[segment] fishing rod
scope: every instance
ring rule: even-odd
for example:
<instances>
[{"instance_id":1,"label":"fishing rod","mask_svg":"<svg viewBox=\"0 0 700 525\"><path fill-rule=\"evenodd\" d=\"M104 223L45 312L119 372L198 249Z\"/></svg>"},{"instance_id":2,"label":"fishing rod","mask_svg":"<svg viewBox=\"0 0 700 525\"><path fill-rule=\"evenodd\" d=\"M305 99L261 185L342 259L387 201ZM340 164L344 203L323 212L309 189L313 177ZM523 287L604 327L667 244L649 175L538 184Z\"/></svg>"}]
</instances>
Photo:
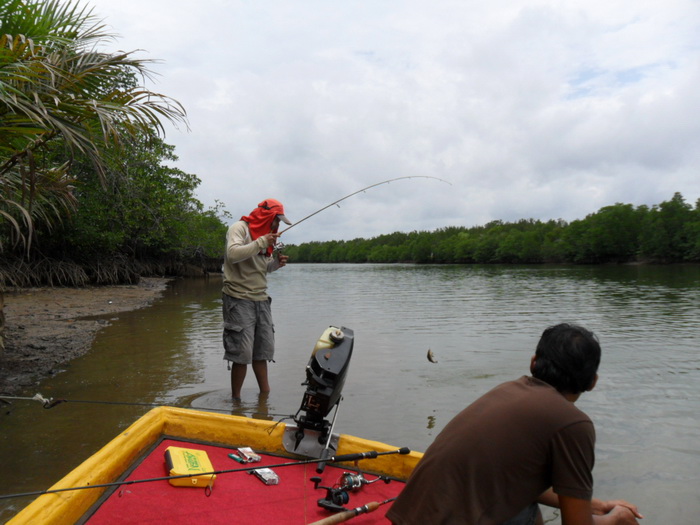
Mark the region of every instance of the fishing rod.
<instances>
[{"instance_id":1,"label":"fishing rod","mask_svg":"<svg viewBox=\"0 0 700 525\"><path fill-rule=\"evenodd\" d=\"M418 178L424 178L437 180L451 185L451 183L445 180L432 176L427 176L418 175L414 176L404 176L385 180L365 187L347 195L339 199L304 217L278 233L280 235L317 214L353 196L378 186L400 180Z\"/></svg>"},{"instance_id":2,"label":"fishing rod","mask_svg":"<svg viewBox=\"0 0 700 525\"><path fill-rule=\"evenodd\" d=\"M128 480L116 482L92 485L45 490L14 494L0 495L0 500L28 496L36 496L71 491L100 488L104 488L158 481L167 481L176 479L189 478L197 476L209 476L239 472L251 472L259 468L280 468L290 466L303 465L324 462L333 462L338 463L342 462L357 461L364 459L373 459L383 455L398 454L405 455L411 452L407 446L400 449L382 452L372 451L340 455L322 459L311 459L260 466L243 467L232 469L227 469L201 473L196 473L132 480Z\"/></svg>"},{"instance_id":3,"label":"fishing rod","mask_svg":"<svg viewBox=\"0 0 700 525\"><path fill-rule=\"evenodd\" d=\"M0 400L10 405L9 401L36 401L42 404L43 409L50 409L60 404L65 403L99 404L112 405L134 406L153 407L164 406L163 404L139 402L123 402L111 401L89 400L80 400L45 398L39 392L32 397L25 397L0 394ZM206 410L220 410L212 408Z\"/></svg>"},{"instance_id":4,"label":"fishing rod","mask_svg":"<svg viewBox=\"0 0 700 525\"><path fill-rule=\"evenodd\" d=\"M62 403L87 404L94 404L116 406L134 406L151 408L162 407L166 407L208 411L215 412L220 412L228 414L232 413L232 408L221 408L207 407L178 405L158 403L134 402L126 402L99 400L88 400L68 399L60 398L56 399L43 397L39 392L32 397L28 397L0 394L0 402L11 405L10 401L36 401L40 403L44 409L50 409ZM283 414L264 412L251 412L251 414L263 414L267 416L272 416L285 418L292 418L293 416L289 414Z\"/></svg>"},{"instance_id":5,"label":"fishing rod","mask_svg":"<svg viewBox=\"0 0 700 525\"><path fill-rule=\"evenodd\" d=\"M380 502L374 501L353 509L340 512L336 514L312 523L311 525L332 525L345 522L359 515L372 512L376 510L383 505L392 502L398 498L394 497Z\"/></svg>"}]
</instances>

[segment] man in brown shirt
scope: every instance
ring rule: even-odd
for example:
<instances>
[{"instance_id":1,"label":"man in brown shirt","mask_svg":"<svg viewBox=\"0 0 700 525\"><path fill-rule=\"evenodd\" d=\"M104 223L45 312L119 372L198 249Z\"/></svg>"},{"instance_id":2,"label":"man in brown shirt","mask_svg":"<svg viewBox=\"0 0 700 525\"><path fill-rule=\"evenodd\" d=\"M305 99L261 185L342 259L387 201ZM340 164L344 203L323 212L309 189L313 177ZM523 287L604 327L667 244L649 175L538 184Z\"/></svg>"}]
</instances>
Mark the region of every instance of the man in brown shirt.
<instances>
[{"instance_id":1,"label":"man in brown shirt","mask_svg":"<svg viewBox=\"0 0 700 525\"><path fill-rule=\"evenodd\" d=\"M595 388L601 352L599 343L592 333L581 327L561 323L544 331L531 362L532 377L527 376L498 386L467 407L450 422L437 437L415 469L399 497L386 516L396 525L453 524L531 525L542 522L537 502L560 508L563 525L603 523L616 524L635 524L641 516L635 506L623 501L603 501L592 498L595 433L594 426L587 415L573 405L581 393Z\"/></svg>"}]
</instances>

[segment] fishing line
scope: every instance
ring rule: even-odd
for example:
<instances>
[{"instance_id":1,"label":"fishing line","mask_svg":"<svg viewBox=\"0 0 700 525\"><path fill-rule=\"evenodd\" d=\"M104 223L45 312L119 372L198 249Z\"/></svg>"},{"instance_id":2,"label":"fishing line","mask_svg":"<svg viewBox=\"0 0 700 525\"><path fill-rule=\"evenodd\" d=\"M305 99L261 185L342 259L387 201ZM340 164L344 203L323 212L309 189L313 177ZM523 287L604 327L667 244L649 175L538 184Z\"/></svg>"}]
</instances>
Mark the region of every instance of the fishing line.
<instances>
[{"instance_id":1,"label":"fishing line","mask_svg":"<svg viewBox=\"0 0 700 525\"><path fill-rule=\"evenodd\" d=\"M41 394L37 393L34 397L23 397L0 394L0 401L10 404L7 400L20 401L37 401L41 403L44 409L50 409L62 403L93 404L120 406L134 406L150 408L164 407L219 412L230 414L234 413L234 410L230 409L190 406L172 405L160 403L130 402L122 402L98 400L84 400L62 399L44 398ZM292 414L280 414L256 411L251 413L255 415L288 418L293 418Z\"/></svg>"},{"instance_id":2,"label":"fishing line","mask_svg":"<svg viewBox=\"0 0 700 525\"><path fill-rule=\"evenodd\" d=\"M396 450L382 452L372 451L340 455L322 459L313 459L281 463L261 466L242 467L231 469L216 470L210 472L185 474L133 480L129 480L100 484L64 488L3 495L0 495L0 500L19 497L44 495L71 491L101 488L105 488L159 481L166 481L185 478L189 478L197 476L209 476L239 472L250 472L259 468L280 468L290 466L303 465L324 462L340 463L341 462L358 461L364 459L373 459L383 455L398 454L405 455L411 452L407 446Z\"/></svg>"},{"instance_id":3,"label":"fishing line","mask_svg":"<svg viewBox=\"0 0 700 525\"><path fill-rule=\"evenodd\" d=\"M370 185L345 196L339 199L304 217L290 226L279 232L280 235L308 219L325 210L353 196L378 186L400 180L407 179L422 178L433 179L451 185L451 183L445 180L432 176L419 176L405 176L389 179Z\"/></svg>"}]
</instances>

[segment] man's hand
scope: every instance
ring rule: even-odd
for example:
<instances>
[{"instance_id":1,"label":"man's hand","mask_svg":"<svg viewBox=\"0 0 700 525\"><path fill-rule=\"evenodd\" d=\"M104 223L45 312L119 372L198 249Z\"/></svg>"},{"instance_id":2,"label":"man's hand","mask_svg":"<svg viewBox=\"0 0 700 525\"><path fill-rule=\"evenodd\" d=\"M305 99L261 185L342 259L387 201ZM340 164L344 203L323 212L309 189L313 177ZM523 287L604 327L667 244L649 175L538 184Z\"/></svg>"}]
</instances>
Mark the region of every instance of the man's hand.
<instances>
[{"instance_id":1,"label":"man's hand","mask_svg":"<svg viewBox=\"0 0 700 525\"><path fill-rule=\"evenodd\" d=\"M561 495L558 495L563 525L588 525L592 524L601 525L638 525L637 518L643 517L638 511L636 506L622 500L616 501L603 501L596 499L590 501Z\"/></svg>"},{"instance_id":2,"label":"man's hand","mask_svg":"<svg viewBox=\"0 0 700 525\"><path fill-rule=\"evenodd\" d=\"M276 244L278 237L282 234L276 233L270 233L259 237L263 239L267 246L273 246Z\"/></svg>"},{"instance_id":3,"label":"man's hand","mask_svg":"<svg viewBox=\"0 0 700 525\"><path fill-rule=\"evenodd\" d=\"M605 521L605 523L610 523L616 525L638 525L639 523L636 518L643 518L637 511L636 513L628 507L619 505L621 506L616 506L604 516L611 519Z\"/></svg>"},{"instance_id":4,"label":"man's hand","mask_svg":"<svg viewBox=\"0 0 700 525\"><path fill-rule=\"evenodd\" d=\"M279 254L278 258L279 266L280 268L286 266L289 256Z\"/></svg>"},{"instance_id":5,"label":"man's hand","mask_svg":"<svg viewBox=\"0 0 700 525\"><path fill-rule=\"evenodd\" d=\"M592 511L594 515L605 515L611 512L616 507L623 507L629 509L636 518L643 519L644 517L635 505L623 500L616 500L604 501L594 498L591 502Z\"/></svg>"}]
</instances>

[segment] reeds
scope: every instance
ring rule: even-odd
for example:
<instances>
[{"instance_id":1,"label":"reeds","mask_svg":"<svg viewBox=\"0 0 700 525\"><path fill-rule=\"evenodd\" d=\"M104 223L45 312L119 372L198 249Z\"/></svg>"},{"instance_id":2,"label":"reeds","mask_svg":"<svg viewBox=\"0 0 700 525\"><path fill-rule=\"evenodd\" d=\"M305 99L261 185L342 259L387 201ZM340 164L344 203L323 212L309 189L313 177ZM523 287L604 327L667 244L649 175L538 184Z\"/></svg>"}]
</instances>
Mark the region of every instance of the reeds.
<instances>
[{"instance_id":1,"label":"reeds","mask_svg":"<svg viewBox=\"0 0 700 525\"><path fill-rule=\"evenodd\" d=\"M0 289L4 290L14 288L29 288L45 286L84 286L89 284L89 279L84 269L73 262L44 259L39 261L28 262L21 260L14 260L10 262L0 262Z\"/></svg>"},{"instance_id":2,"label":"reeds","mask_svg":"<svg viewBox=\"0 0 700 525\"><path fill-rule=\"evenodd\" d=\"M84 261L79 263L69 260L60 260L49 258L41 258L30 261L16 258L8 260L0 258L0 291L15 289L43 287L80 287L94 285L137 284L141 277L194 277L220 272L222 259L199 260L196 264L185 262L177 258L168 259L136 260L121 255L112 258L95 261Z\"/></svg>"}]
</instances>

